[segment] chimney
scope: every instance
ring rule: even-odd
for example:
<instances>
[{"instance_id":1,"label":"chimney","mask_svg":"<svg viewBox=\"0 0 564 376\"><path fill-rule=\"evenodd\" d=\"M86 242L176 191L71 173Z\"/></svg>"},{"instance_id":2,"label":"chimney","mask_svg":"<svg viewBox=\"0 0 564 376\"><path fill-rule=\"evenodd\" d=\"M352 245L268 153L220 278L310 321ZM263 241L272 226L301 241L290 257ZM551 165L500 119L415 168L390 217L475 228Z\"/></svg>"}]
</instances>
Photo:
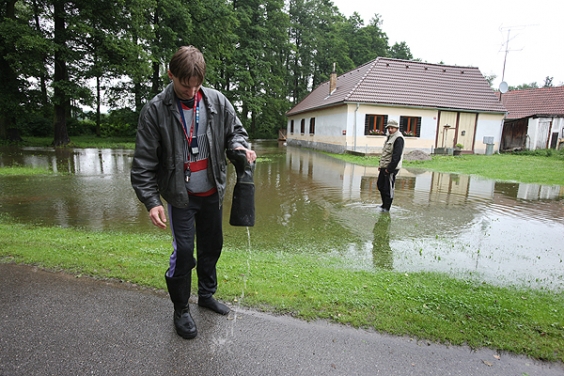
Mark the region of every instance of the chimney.
<instances>
[{"instance_id":1,"label":"chimney","mask_svg":"<svg viewBox=\"0 0 564 376\"><path fill-rule=\"evenodd\" d=\"M329 95L330 95L335 91L337 84L336 65L336 63L333 63L333 69L330 76L329 87Z\"/></svg>"}]
</instances>

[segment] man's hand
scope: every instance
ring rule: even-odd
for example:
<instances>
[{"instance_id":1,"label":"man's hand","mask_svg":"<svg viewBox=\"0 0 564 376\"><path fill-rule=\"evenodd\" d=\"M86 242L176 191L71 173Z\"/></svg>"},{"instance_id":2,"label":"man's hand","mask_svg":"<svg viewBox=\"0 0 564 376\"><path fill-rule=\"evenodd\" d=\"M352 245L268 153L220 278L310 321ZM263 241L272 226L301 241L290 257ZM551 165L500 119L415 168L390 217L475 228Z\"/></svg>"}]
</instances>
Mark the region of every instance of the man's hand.
<instances>
[{"instance_id":1,"label":"man's hand","mask_svg":"<svg viewBox=\"0 0 564 376\"><path fill-rule=\"evenodd\" d=\"M164 208L161 204L161 206L157 206L152 208L149 212L149 215L151 220L154 225L162 229L166 229L166 221L167 221Z\"/></svg>"},{"instance_id":2,"label":"man's hand","mask_svg":"<svg viewBox=\"0 0 564 376\"><path fill-rule=\"evenodd\" d=\"M235 150L245 150L246 154L247 161L251 164L255 161L257 157L255 151L242 147L239 147L234 149Z\"/></svg>"}]
</instances>

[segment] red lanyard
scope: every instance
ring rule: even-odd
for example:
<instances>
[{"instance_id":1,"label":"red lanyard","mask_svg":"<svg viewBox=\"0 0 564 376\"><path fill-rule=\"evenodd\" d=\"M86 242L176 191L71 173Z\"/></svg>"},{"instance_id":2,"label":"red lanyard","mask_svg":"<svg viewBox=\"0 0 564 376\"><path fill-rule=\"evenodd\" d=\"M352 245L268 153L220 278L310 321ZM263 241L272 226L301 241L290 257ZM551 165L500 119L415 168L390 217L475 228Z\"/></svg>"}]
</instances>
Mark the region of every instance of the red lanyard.
<instances>
[{"instance_id":1,"label":"red lanyard","mask_svg":"<svg viewBox=\"0 0 564 376\"><path fill-rule=\"evenodd\" d=\"M192 123L190 129L189 136L188 133L186 121L184 115L184 111L180 100L177 101L178 107L180 113L183 126L184 133L187 140L189 149L192 154L198 154L199 150L198 149L197 136L199 121L201 94L199 91L195 96L195 102L193 108L194 114ZM196 138L193 137L195 132ZM194 145L192 145L192 141L194 141Z\"/></svg>"}]
</instances>

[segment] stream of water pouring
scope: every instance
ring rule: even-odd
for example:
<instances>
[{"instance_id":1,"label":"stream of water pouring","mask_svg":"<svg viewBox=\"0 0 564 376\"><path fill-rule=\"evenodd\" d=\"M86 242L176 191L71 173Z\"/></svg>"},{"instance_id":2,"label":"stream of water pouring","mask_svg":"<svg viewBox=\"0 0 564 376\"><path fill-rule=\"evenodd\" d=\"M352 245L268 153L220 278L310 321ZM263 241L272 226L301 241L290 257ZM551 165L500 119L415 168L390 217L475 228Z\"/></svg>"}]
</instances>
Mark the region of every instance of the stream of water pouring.
<instances>
[{"instance_id":1,"label":"stream of water pouring","mask_svg":"<svg viewBox=\"0 0 564 376\"><path fill-rule=\"evenodd\" d=\"M247 269L247 270L243 277L243 286L242 291L237 303L237 308L234 313L233 318L233 323L231 327L231 335L233 336L234 332L234 328L237 320L237 313L241 307L241 303L245 297L246 283L247 279L250 274L250 270L251 248L251 240L249 227L247 225L246 230L247 230L248 246Z\"/></svg>"}]
</instances>

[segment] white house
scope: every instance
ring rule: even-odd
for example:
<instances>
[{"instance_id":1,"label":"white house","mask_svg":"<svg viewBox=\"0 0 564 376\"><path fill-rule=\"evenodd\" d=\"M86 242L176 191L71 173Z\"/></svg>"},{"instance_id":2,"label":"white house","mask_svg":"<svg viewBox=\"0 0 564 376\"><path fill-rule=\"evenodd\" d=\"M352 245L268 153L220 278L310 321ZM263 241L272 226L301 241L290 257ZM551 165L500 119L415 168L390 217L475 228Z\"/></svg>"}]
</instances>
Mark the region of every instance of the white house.
<instances>
[{"instance_id":1,"label":"white house","mask_svg":"<svg viewBox=\"0 0 564 376\"><path fill-rule=\"evenodd\" d=\"M498 151L503 121L506 110L478 68L442 65L387 58L378 58L338 77L333 73L330 80L318 86L305 98L286 113L288 119L286 137L289 145L298 145L336 153L353 152L369 154L380 154L385 138L385 123L394 118L400 125L400 131L406 136L405 151L418 150L433 153L439 149L451 149L457 144L463 144L463 152L484 154L492 148Z\"/></svg>"},{"instance_id":2,"label":"white house","mask_svg":"<svg viewBox=\"0 0 564 376\"><path fill-rule=\"evenodd\" d=\"M511 91L501 95L502 102L508 111L505 119L502 133L501 146L501 151L546 149L551 148L560 148L564 143L564 86Z\"/></svg>"}]
</instances>

